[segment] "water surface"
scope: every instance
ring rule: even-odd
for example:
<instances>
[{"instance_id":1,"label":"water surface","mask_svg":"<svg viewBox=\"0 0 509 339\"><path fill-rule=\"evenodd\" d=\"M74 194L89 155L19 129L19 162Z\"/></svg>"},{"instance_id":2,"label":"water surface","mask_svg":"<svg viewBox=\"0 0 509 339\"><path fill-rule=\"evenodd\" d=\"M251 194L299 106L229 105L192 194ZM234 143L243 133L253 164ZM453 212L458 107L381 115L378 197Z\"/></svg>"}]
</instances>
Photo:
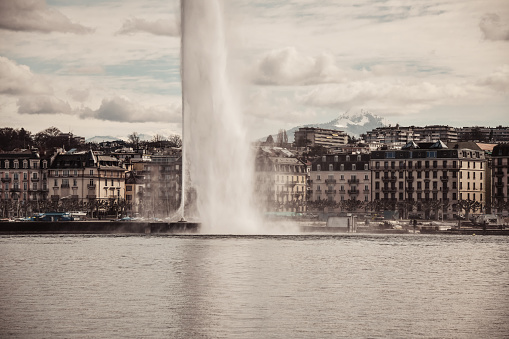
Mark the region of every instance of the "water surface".
<instances>
[{"instance_id":1,"label":"water surface","mask_svg":"<svg viewBox=\"0 0 509 339\"><path fill-rule=\"evenodd\" d=\"M0 337L35 338L91 337L96 338L126 337L151 338L386 338L429 337L444 338L501 338L509 334L509 238L492 236L386 235L223 236L0 236Z\"/></svg>"}]
</instances>

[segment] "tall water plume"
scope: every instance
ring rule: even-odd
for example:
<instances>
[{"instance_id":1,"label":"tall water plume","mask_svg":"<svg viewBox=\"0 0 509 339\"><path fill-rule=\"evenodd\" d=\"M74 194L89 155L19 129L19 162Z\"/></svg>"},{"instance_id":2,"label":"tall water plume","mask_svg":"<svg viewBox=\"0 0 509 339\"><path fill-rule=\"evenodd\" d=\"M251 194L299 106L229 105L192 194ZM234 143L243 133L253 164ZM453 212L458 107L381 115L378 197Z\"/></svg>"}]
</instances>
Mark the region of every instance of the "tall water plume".
<instances>
[{"instance_id":1,"label":"tall water plume","mask_svg":"<svg viewBox=\"0 0 509 339\"><path fill-rule=\"evenodd\" d=\"M202 230L207 233L256 233L261 223L254 206L253 191L254 170L253 159L239 102L239 97L235 92L236 85L230 73L229 55L224 16L224 3L220 0L181 0L182 39L181 46L181 65L183 105L183 141L184 145L183 160L183 186L185 204L184 217L189 220L197 217L201 223ZM196 208L191 207L193 201Z\"/></svg>"}]
</instances>

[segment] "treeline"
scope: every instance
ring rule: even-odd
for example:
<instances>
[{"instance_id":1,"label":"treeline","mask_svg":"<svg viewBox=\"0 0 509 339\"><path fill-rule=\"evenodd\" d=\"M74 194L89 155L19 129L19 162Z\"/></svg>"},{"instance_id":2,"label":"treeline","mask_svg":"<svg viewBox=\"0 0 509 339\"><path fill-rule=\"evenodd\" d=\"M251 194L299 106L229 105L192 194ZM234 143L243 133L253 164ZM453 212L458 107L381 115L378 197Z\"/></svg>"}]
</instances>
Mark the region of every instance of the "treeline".
<instances>
[{"instance_id":1,"label":"treeline","mask_svg":"<svg viewBox=\"0 0 509 339\"><path fill-rule=\"evenodd\" d=\"M57 127L50 127L35 134L22 128L20 129L16 129L8 127L0 128L0 151L12 151L15 149L23 149L38 148L40 153L44 154L46 150L51 150L58 147L65 147L66 149L75 148L85 148L85 146L76 139L71 138L67 135L61 135L62 133Z\"/></svg>"}]
</instances>

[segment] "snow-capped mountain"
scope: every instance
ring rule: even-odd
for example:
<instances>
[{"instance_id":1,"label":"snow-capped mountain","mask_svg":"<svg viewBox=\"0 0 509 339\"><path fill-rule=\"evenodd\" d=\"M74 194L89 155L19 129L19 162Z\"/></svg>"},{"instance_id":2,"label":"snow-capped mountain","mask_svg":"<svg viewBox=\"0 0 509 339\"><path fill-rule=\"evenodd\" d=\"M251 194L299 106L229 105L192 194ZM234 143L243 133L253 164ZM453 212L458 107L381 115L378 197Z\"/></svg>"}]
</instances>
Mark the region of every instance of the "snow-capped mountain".
<instances>
[{"instance_id":1,"label":"snow-capped mountain","mask_svg":"<svg viewBox=\"0 0 509 339\"><path fill-rule=\"evenodd\" d=\"M121 138L109 136L96 136L86 139L86 142L89 143L89 142L96 143L107 142L121 140Z\"/></svg>"},{"instance_id":2,"label":"snow-capped mountain","mask_svg":"<svg viewBox=\"0 0 509 339\"><path fill-rule=\"evenodd\" d=\"M95 136L85 140L87 141L85 142L90 142L99 143L104 142L115 141L119 140L128 141L129 140L128 136L115 137L111 136ZM138 135L140 139L140 141L150 141L152 138L152 136L147 134L140 133Z\"/></svg>"},{"instance_id":3,"label":"snow-capped mountain","mask_svg":"<svg viewBox=\"0 0 509 339\"><path fill-rule=\"evenodd\" d=\"M359 135L375 128L383 126L383 118L377 116L365 111L361 111L360 113L351 113L347 112L341 115L337 118L327 123L323 123L309 124L295 127L287 131L288 141L293 143L294 139L294 134L300 127L315 127L319 128L341 130L351 136L359 137Z\"/></svg>"}]
</instances>

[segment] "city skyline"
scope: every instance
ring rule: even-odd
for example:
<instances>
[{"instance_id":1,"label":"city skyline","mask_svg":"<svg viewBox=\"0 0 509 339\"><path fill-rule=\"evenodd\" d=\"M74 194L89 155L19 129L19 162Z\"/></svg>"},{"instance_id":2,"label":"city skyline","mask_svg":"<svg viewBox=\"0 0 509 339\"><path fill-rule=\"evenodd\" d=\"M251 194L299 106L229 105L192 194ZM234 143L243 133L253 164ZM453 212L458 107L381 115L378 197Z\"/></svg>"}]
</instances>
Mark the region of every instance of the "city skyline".
<instances>
[{"instance_id":1,"label":"city skyline","mask_svg":"<svg viewBox=\"0 0 509 339\"><path fill-rule=\"evenodd\" d=\"M345 2L323 1L318 5L311 1L245 1L226 7L228 32L231 43L231 65L234 69L252 139L301 125L329 121L346 112L357 113L363 110L383 117L387 123L406 125L494 126L507 124L507 109L509 102L509 64L506 59L509 51L509 7L499 1L471 1L452 3L442 1L412 2L412 7L390 2L366 1ZM139 133L168 135L181 133L180 38L180 1L92 1L86 2L53 0L49 1L19 1L0 4L0 78L0 116L3 127L24 128L36 133L50 126L88 138L99 135L125 136L135 131Z\"/></svg>"}]
</instances>

